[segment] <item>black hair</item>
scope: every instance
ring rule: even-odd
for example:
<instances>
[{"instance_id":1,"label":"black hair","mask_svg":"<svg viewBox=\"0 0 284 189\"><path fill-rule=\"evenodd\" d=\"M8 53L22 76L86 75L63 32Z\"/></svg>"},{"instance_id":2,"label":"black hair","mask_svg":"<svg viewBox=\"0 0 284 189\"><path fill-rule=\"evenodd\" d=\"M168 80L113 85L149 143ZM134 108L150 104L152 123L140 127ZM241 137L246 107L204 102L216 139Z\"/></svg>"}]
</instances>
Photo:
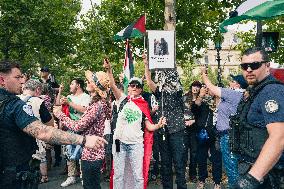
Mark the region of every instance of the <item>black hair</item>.
<instances>
[{"instance_id":1,"label":"black hair","mask_svg":"<svg viewBox=\"0 0 284 189\"><path fill-rule=\"evenodd\" d=\"M246 49L243 54L243 56L247 56L255 53L260 52L260 53L262 56L262 60L265 61L269 62L270 61L268 53L261 47L254 47L252 48Z\"/></svg>"},{"instance_id":2,"label":"black hair","mask_svg":"<svg viewBox=\"0 0 284 189\"><path fill-rule=\"evenodd\" d=\"M12 61L7 60L3 60L1 61L0 62L0 73L4 73L6 74L10 73L13 68L17 68L20 69L20 67L19 63Z\"/></svg>"},{"instance_id":3,"label":"black hair","mask_svg":"<svg viewBox=\"0 0 284 189\"><path fill-rule=\"evenodd\" d=\"M72 80L75 80L78 85L79 85L82 90L84 90L85 84L84 80L83 80L79 78L75 78Z\"/></svg>"}]
</instances>

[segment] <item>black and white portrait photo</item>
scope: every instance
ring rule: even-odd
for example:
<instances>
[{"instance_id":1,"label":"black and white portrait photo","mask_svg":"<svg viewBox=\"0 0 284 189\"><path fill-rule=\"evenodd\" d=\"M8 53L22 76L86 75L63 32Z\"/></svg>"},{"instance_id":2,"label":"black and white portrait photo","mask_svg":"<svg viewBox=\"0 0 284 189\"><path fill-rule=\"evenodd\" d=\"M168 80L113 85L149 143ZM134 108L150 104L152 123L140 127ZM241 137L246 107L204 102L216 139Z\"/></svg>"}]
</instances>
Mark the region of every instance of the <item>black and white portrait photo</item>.
<instances>
[{"instance_id":1,"label":"black and white portrait photo","mask_svg":"<svg viewBox=\"0 0 284 189\"><path fill-rule=\"evenodd\" d=\"M149 66L150 69L158 69L171 68L175 68L175 32L173 31L167 31L149 30L148 33L148 38Z\"/></svg>"}]
</instances>

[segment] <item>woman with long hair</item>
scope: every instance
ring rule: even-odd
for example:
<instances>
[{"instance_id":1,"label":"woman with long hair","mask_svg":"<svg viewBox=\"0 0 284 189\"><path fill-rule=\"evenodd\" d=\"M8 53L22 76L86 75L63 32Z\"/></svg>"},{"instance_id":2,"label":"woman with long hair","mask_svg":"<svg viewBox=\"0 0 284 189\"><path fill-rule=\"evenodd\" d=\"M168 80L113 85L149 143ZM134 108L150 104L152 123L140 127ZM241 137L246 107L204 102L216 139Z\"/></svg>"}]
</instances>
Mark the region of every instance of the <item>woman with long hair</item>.
<instances>
[{"instance_id":1,"label":"woman with long hair","mask_svg":"<svg viewBox=\"0 0 284 189\"><path fill-rule=\"evenodd\" d=\"M54 115L61 121L63 125L76 132L80 132L84 135L96 135L102 137L103 135L105 125L104 124L106 119L110 118L110 109L106 99L107 97L107 92L109 84L109 80L107 74L103 72L99 72L93 73L90 71L86 71L85 75L87 79L87 87L86 89L92 97L92 101L91 104L84 113L80 119L76 121L72 120L63 113L60 106L54 108ZM83 150L81 158L82 175L83 179L83 185L84 189L96 188L100 189L100 172L105 154L105 148L100 148L99 150L95 150L83 147Z\"/></svg>"}]
</instances>

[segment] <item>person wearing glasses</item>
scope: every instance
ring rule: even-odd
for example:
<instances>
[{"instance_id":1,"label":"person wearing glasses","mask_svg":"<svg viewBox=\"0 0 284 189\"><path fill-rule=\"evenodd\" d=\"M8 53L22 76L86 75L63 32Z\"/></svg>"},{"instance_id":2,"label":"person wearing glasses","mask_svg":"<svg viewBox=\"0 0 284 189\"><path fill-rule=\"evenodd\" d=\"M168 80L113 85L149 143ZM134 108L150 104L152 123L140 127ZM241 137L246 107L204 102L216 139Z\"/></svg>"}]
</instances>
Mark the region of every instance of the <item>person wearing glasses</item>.
<instances>
[{"instance_id":1,"label":"person wearing glasses","mask_svg":"<svg viewBox=\"0 0 284 189\"><path fill-rule=\"evenodd\" d=\"M113 137L115 147L112 148L113 160L113 176L111 180L111 188L118 189L147 189L148 174L152 150L151 148L153 137L153 133L148 131L153 131L163 127L166 123L166 118L162 116L157 124L153 124L150 113L150 110L148 104L141 95L143 88L142 80L140 78L134 77L130 79L128 87L128 95L123 95L117 87L115 83L110 64L108 59L104 59L104 68L105 68L110 80L110 87L117 101L118 110L118 114L115 131Z\"/></svg>"},{"instance_id":2,"label":"person wearing glasses","mask_svg":"<svg viewBox=\"0 0 284 189\"><path fill-rule=\"evenodd\" d=\"M249 86L243 98L240 102L237 109L237 114L231 117L231 124L232 132L229 134L232 140L231 145L233 152L239 156L239 171L241 176L233 187L235 189L259 189L283 188L284 180L283 176L284 172L284 113L284 85L275 79L270 73L270 61L267 52L260 48L250 48L244 52L240 66L244 76Z\"/></svg>"}]
</instances>

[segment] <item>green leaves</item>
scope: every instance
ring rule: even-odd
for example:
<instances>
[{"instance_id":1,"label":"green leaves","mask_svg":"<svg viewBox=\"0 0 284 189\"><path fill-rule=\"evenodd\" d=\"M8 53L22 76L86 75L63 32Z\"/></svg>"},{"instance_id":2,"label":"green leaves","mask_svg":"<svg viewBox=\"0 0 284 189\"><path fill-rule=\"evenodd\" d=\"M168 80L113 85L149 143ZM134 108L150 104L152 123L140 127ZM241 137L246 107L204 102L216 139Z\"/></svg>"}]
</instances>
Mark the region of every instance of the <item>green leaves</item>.
<instances>
[{"instance_id":1,"label":"green leaves","mask_svg":"<svg viewBox=\"0 0 284 189\"><path fill-rule=\"evenodd\" d=\"M127 122L130 124L138 120L141 116L142 115L138 112L140 111L135 111L131 109L127 108L124 108L123 113L125 114Z\"/></svg>"},{"instance_id":2,"label":"green leaves","mask_svg":"<svg viewBox=\"0 0 284 189\"><path fill-rule=\"evenodd\" d=\"M65 82L74 76L83 76L83 71L87 69L94 71L102 70L102 59L108 56L113 65L115 75L118 75L122 70L124 55L124 43L115 43L112 38L115 34L145 13L147 21L146 26L147 30L162 30L164 26L164 18L165 0L103 0L100 6L95 6L85 15L78 16L81 8L81 0L20 0L16 1L6 0L0 0L0 57L19 60L21 62L25 72L35 73L43 65L49 65L54 74L61 80ZM180 0L176 2L176 20L177 60L178 64L182 66L194 67L193 60L198 56L197 52L201 49L206 48L208 39L213 39L217 32L220 21L226 17L228 10L239 4L242 0ZM143 49L143 40L136 39L130 42L134 49L141 53ZM143 66L139 66L138 74L142 74Z\"/></svg>"}]
</instances>

